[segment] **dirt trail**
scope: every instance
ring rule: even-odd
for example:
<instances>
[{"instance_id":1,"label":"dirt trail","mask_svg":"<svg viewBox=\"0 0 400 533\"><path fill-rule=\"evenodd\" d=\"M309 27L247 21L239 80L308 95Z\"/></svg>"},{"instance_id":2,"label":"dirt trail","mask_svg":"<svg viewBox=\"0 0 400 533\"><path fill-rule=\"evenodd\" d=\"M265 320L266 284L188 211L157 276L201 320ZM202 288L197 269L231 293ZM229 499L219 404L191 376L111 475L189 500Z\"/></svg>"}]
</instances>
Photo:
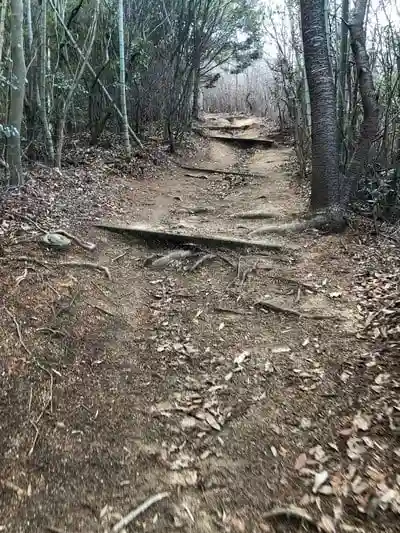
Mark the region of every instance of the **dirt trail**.
<instances>
[{"instance_id":1,"label":"dirt trail","mask_svg":"<svg viewBox=\"0 0 400 533\"><path fill-rule=\"evenodd\" d=\"M92 533L111 531L113 523L151 495L168 490L170 496L141 515L126 531L168 532L179 531L198 533L300 531L307 527L297 520L269 520L263 515L272 508L296 503L318 519L324 514L332 517L341 495L345 521L366 531L382 531L382 522L378 525L357 509L364 493L342 495L341 488L355 479L348 474L355 460L347 454L349 433L340 434L364 408L366 390L360 390L358 375L369 350L354 335L358 328L356 304L351 295L352 260L344 252L341 238L311 234L275 237L300 248L295 253L241 255L224 251L232 265L217 259L192 272L183 269L190 261L154 270L143 265L143 258L155 252L143 245L93 228L87 237L100 244L97 260L111 268L112 282L93 271L59 271L51 279L51 291L40 284L21 288L20 298L33 298L37 312L25 326L39 366L25 365L14 336L3 342L9 354L3 375L8 376L0 396L3 417L0 436L2 492L0 502L0 530L14 533L52 531ZM241 178L209 174L206 180L187 176L179 169L138 185L130 202L132 210L121 218L128 222L145 222L161 227L213 234L244 236L264 222L229 217L241 211L273 209L278 220L303 211L305 202L284 169L292 152L284 146L245 153L213 141L206 152L192 163L220 168L243 168L261 176ZM299 317L254 306L260 298L299 312ZM357 462L355 469L375 466L374 449ZM61 295L63 307L48 306L52 291ZM355 455L369 445L352 435ZM37 324L49 328L47 337L33 331ZM386 531L396 531L395 519L384 521ZM308 315L333 317L316 321ZM196 212L198 207L209 207L209 212ZM377 442L380 436L362 433ZM53 372L41 371L49 365Z\"/></svg>"}]
</instances>

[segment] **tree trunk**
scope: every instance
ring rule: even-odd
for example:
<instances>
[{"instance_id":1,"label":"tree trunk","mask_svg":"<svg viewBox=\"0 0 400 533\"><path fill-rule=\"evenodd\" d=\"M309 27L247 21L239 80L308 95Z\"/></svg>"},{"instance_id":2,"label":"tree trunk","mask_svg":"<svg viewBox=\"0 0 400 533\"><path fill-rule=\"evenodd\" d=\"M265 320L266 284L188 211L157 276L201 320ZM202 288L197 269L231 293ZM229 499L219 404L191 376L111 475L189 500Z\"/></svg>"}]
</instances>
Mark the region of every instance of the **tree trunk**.
<instances>
[{"instance_id":1,"label":"tree trunk","mask_svg":"<svg viewBox=\"0 0 400 533\"><path fill-rule=\"evenodd\" d=\"M23 41L23 0L11 0L10 40L11 46L12 72L13 82L11 88L11 97L9 115L9 126L14 129L14 134L8 138L7 147L7 154L10 173L10 185L19 185L23 184L20 135L23 115L23 107L24 101L26 72Z\"/></svg>"},{"instance_id":2,"label":"tree trunk","mask_svg":"<svg viewBox=\"0 0 400 533\"><path fill-rule=\"evenodd\" d=\"M123 136L126 155L130 157L132 152L129 134L129 125L127 113L126 94L125 67L125 51L124 28L124 7L123 0L119 0L118 9L118 22L119 44L119 64L120 86L120 94L121 106L122 120Z\"/></svg>"},{"instance_id":3,"label":"tree trunk","mask_svg":"<svg viewBox=\"0 0 400 533\"><path fill-rule=\"evenodd\" d=\"M350 176L355 188L360 178L365 174L366 166L368 165L371 146L377 136L379 124L379 107L368 56L365 44L365 34L363 26L366 13L367 5L368 0L356 0L349 27L350 35L350 42L356 65L359 88L361 96L363 108L363 120L360 131L360 136L348 170Z\"/></svg>"},{"instance_id":4,"label":"tree trunk","mask_svg":"<svg viewBox=\"0 0 400 533\"><path fill-rule=\"evenodd\" d=\"M39 68L38 83L36 89L36 99L43 128L48 162L53 165L55 156L53 140L48 120L47 107L47 86L46 82L47 66L47 3L45 0L42 5L39 53Z\"/></svg>"},{"instance_id":5,"label":"tree trunk","mask_svg":"<svg viewBox=\"0 0 400 533\"><path fill-rule=\"evenodd\" d=\"M96 34L98 14L99 12L99 4L100 0L94 0L94 7L91 27L89 28L87 38L87 46L80 66L76 72L68 93L64 101L61 102L60 109L57 137L57 144L55 156L55 166L59 168L61 167L62 152L64 141L65 128L68 114L71 105L72 99L84 72L87 66L94 42Z\"/></svg>"},{"instance_id":6,"label":"tree trunk","mask_svg":"<svg viewBox=\"0 0 400 533\"><path fill-rule=\"evenodd\" d=\"M340 48L339 71L338 96L338 128L340 152L340 162L343 166L345 162L345 146L346 138L345 118L346 96L346 76L348 65L348 29L345 22L348 20L349 12L349 0L342 0L342 12L341 33Z\"/></svg>"},{"instance_id":7,"label":"tree trunk","mask_svg":"<svg viewBox=\"0 0 400 533\"><path fill-rule=\"evenodd\" d=\"M302 31L306 74L310 93L312 136L312 182L311 209L315 212L324 212L330 220L338 220L342 218L342 210L340 204L340 185L339 160L337 136L336 102L334 86L329 60L326 33L324 6L324 0L301 0Z\"/></svg>"},{"instance_id":8,"label":"tree trunk","mask_svg":"<svg viewBox=\"0 0 400 533\"><path fill-rule=\"evenodd\" d=\"M1 65L4 44L5 22L7 12L8 4L8 0L3 0L0 7L0 63Z\"/></svg>"}]
</instances>

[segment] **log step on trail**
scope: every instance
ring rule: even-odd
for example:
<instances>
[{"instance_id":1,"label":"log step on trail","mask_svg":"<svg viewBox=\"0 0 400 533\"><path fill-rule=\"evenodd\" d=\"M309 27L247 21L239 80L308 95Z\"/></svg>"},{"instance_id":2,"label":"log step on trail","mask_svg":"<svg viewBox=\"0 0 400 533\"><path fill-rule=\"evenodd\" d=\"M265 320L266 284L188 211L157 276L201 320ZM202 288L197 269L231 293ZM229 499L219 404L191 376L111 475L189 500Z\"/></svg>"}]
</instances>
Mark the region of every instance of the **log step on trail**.
<instances>
[{"instance_id":1,"label":"log step on trail","mask_svg":"<svg viewBox=\"0 0 400 533\"><path fill-rule=\"evenodd\" d=\"M211 173L225 175L229 176L230 175L245 177L266 177L259 173L252 173L245 171L226 170L218 169L213 169L205 167L197 167L185 165L179 165L181 169L188 170L193 172L206 173Z\"/></svg>"},{"instance_id":2,"label":"log step on trail","mask_svg":"<svg viewBox=\"0 0 400 533\"><path fill-rule=\"evenodd\" d=\"M207 133L201 129L193 128L193 132L194 131L203 137L231 144L235 144L244 149L259 146L257 147L270 148L276 146L275 140L258 137L238 137L220 134L221 135L215 134Z\"/></svg>"},{"instance_id":3,"label":"log step on trail","mask_svg":"<svg viewBox=\"0 0 400 533\"><path fill-rule=\"evenodd\" d=\"M295 246L268 241L258 241L248 240L218 236L206 236L191 234L179 234L166 231L134 226L120 226L105 222L93 225L98 228L103 229L122 234L127 234L146 241L158 241L176 244L180 245L189 243L211 247L223 247L239 249L252 248L259 248L259 249L280 251L285 250L295 250Z\"/></svg>"}]
</instances>

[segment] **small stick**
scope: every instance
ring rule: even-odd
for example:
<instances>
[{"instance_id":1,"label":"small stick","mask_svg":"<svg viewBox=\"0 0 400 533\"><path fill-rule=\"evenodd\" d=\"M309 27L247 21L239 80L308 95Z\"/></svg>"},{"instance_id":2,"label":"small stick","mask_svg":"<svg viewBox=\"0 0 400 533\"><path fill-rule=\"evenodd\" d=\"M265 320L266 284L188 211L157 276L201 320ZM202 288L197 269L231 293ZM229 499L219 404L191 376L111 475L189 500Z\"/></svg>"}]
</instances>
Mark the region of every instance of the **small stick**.
<instances>
[{"instance_id":1,"label":"small stick","mask_svg":"<svg viewBox=\"0 0 400 533\"><path fill-rule=\"evenodd\" d=\"M26 345L22 337L21 328L16 318L7 308L8 307L4 307L4 309L8 315L13 321L15 325L20 344L24 349L28 355L32 358L32 353Z\"/></svg>"},{"instance_id":2,"label":"small stick","mask_svg":"<svg viewBox=\"0 0 400 533\"><path fill-rule=\"evenodd\" d=\"M209 260L211 260L218 256L214 255L216 254L205 254L192 265L188 270L190 272L192 272L198 268L205 262Z\"/></svg>"},{"instance_id":3,"label":"small stick","mask_svg":"<svg viewBox=\"0 0 400 533\"><path fill-rule=\"evenodd\" d=\"M30 422L35 429L35 436L31 447L28 453L28 457L32 455L39 435L39 429L35 422L34 423L31 419Z\"/></svg>"},{"instance_id":4,"label":"small stick","mask_svg":"<svg viewBox=\"0 0 400 533\"><path fill-rule=\"evenodd\" d=\"M120 254L111 260L112 264L113 263L117 261L123 257L128 253L129 249L125 251Z\"/></svg>"},{"instance_id":5,"label":"small stick","mask_svg":"<svg viewBox=\"0 0 400 533\"><path fill-rule=\"evenodd\" d=\"M87 268L91 268L101 270L103 271L108 279L111 280L111 275L109 270L107 266L101 265L97 263L82 262L70 261L66 261L68 262L63 262L52 265L55 266L71 266Z\"/></svg>"},{"instance_id":6,"label":"small stick","mask_svg":"<svg viewBox=\"0 0 400 533\"><path fill-rule=\"evenodd\" d=\"M291 315L301 318L311 319L318 320L338 319L338 317L323 315L314 315L305 313L301 313L300 311L290 308L283 307L273 303L262 300L255 303L255 305L265 309L260 309L263 311L267 310L271 310L275 312L280 313Z\"/></svg>"},{"instance_id":7,"label":"small stick","mask_svg":"<svg viewBox=\"0 0 400 533\"><path fill-rule=\"evenodd\" d=\"M149 498L135 509L133 510L114 525L112 529L112 533L119 533L138 516L145 511L151 506L161 500L169 497L170 493L168 492L162 492L164 493L159 493Z\"/></svg>"}]
</instances>

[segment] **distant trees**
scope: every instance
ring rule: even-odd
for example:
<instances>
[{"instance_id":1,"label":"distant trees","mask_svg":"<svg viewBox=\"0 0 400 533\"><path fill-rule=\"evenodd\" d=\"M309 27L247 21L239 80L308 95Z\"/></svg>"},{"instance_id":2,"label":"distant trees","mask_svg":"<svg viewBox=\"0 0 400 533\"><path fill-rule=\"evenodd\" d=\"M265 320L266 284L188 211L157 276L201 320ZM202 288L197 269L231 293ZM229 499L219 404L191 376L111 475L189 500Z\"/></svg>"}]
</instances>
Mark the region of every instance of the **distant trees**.
<instances>
[{"instance_id":1,"label":"distant trees","mask_svg":"<svg viewBox=\"0 0 400 533\"><path fill-rule=\"evenodd\" d=\"M92 144L98 143L104 131L121 132L127 154L131 151L131 141L141 145L139 137L156 129L163 131L173 149L184 133L190 129L192 117L199 114L198 104L201 85L213 80L217 68L228 68L242 71L260 55L262 47L261 25L263 12L260 0L89 0L85 2L78 0L2 0L0 8L0 118L3 152L3 167L6 171L5 181L14 184L22 183L21 150L28 159L41 159L57 166L61 164L65 134L81 134L89 129Z\"/></svg>"}]
</instances>

